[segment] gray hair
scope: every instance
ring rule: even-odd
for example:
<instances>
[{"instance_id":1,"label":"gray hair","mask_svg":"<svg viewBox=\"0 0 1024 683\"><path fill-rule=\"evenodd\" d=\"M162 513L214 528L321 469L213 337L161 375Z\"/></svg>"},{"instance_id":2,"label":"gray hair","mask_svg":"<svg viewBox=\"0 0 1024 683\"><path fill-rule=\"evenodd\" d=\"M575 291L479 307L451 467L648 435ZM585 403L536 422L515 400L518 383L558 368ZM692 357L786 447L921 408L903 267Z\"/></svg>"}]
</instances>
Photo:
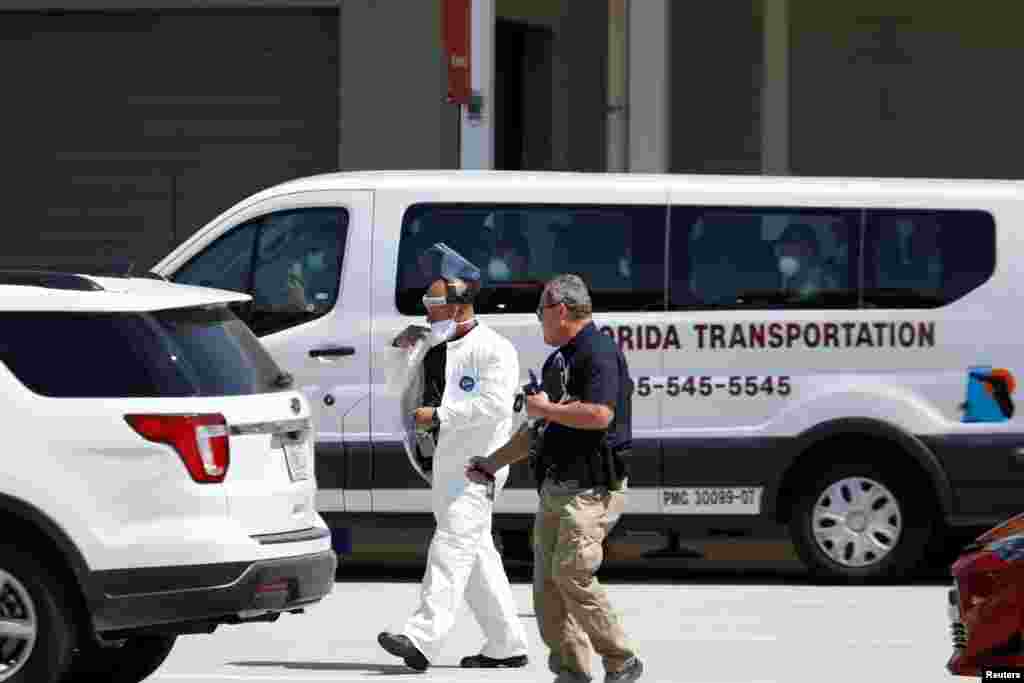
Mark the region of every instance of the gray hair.
<instances>
[{"instance_id":1,"label":"gray hair","mask_svg":"<svg viewBox=\"0 0 1024 683\"><path fill-rule=\"evenodd\" d=\"M590 319L593 310L590 294L583 280L579 276L572 274L561 274L550 280L545 287L546 297L549 304L564 303L570 314L570 318L576 320Z\"/></svg>"}]
</instances>

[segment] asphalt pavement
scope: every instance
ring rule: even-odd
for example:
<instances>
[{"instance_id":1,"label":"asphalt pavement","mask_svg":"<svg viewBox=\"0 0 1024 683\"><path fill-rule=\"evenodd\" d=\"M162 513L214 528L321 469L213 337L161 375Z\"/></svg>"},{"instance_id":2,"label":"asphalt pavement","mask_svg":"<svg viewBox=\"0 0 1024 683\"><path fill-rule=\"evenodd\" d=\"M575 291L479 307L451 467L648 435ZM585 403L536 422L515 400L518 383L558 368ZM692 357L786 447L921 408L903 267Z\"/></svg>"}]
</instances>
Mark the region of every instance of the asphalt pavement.
<instances>
[{"instance_id":1,"label":"asphalt pavement","mask_svg":"<svg viewBox=\"0 0 1024 683\"><path fill-rule=\"evenodd\" d=\"M852 683L886 681L934 682L968 680L951 676L943 668L952 651L945 607L948 580L941 567L911 579L870 586L823 585L809 580L797 564L783 562L774 567L709 568L686 562L674 567L638 567L602 572L603 581L647 667L643 681L707 683ZM415 680L441 683L484 680L505 683L552 680L533 614L528 567L512 568L513 591L530 638L530 664L515 670L465 670L458 667L461 657L478 652L483 638L473 617L464 611L451 635L440 660L425 673L415 673L376 645L379 630L398 630L417 602L421 568L408 565L343 567L331 596L302 615L285 615L277 623L224 627L212 635L182 636L170 658L151 680L158 682L225 683L229 681L275 683ZM603 668L595 657L595 681L603 680Z\"/></svg>"}]
</instances>

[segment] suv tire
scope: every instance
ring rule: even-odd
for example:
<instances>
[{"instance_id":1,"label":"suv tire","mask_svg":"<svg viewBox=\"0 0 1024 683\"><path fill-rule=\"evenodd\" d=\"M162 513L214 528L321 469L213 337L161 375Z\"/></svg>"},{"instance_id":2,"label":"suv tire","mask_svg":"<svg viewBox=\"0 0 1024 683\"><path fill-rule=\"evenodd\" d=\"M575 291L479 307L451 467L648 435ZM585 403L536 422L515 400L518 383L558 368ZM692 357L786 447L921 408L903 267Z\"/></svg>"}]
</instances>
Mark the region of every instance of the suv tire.
<instances>
[{"instance_id":1,"label":"suv tire","mask_svg":"<svg viewBox=\"0 0 1024 683\"><path fill-rule=\"evenodd\" d=\"M853 583L901 577L912 571L922 560L935 525L934 506L930 505L926 496L912 496L907 481L888 468L884 469L868 464L846 464L832 465L806 480L801 494L797 497L790 523L790 533L797 553L812 575L818 578Z\"/></svg>"},{"instance_id":2,"label":"suv tire","mask_svg":"<svg viewBox=\"0 0 1024 683\"><path fill-rule=\"evenodd\" d=\"M146 635L126 638L121 646L103 647L93 642L79 648L74 656L66 683L101 680L107 683L138 683L146 679L158 669L168 657L177 639L176 635Z\"/></svg>"},{"instance_id":3,"label":"suv tire","mask_svg":"<svg viewBox=\"0 0 1024 683\"><path fill-rule=\"evenodd\" d=\"M74 646L74 621L64 589L64 582L57 579L49 568L14 546L0 545L0 624L6 622L8 627L22 626L25 630L23 635L15 636L4 634L4 626L0 625L0 659L8 669L0 669L0 683L57 683L68 667Z\"/></svg>"}]
</instances>

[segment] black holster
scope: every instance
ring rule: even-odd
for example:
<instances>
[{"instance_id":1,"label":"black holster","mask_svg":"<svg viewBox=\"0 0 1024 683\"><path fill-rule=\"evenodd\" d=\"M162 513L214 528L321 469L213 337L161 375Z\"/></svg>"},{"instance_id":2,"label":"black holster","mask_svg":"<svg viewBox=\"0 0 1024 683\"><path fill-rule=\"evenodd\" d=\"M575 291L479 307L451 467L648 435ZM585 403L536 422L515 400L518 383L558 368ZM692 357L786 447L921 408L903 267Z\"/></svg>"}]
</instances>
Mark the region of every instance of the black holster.
<instances>
[{"instance_id":1,"label":"black holster","mask_svg":"<svg viewBox=\"0 0 1024 683\"><path fill-rule=\"evenodd\" d=\"M628 475L628 467L626 458L631 450L631 446L621 447L613 447L603 440L601 445L589 460L590 479L589 486L603 486L611 490L621 490L624 480Z\"/></svg>"},{"instance_id":2,"label":"black holster","mask_svg":"<svg viewBox=\"0 0 1024 683\"><path fill-rule=\"evenodd\" d=\"M528 460L535 479L538 494L542 488L543 482L547 475L547 471L550 465L543 456L543 431L540 423L529 428L530 439Z\"/></svg>"}]
</instances>

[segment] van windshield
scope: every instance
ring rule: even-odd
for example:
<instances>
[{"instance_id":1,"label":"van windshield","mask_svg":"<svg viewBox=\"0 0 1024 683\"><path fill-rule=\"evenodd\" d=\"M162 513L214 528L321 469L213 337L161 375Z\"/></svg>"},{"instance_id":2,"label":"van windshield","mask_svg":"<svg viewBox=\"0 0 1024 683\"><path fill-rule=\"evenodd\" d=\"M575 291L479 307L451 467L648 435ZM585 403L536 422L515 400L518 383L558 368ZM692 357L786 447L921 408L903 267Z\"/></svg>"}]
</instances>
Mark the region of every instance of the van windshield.
<instances>
[{"instance_id":1,"label":"van windshield","mask_svg":"<svg viewBox=\"0 0 1024 683\"><path fill-rule=\"evenodd\" d=\"M248 328L226 305L142 313L0 313L0 361L31 391L47 397L80 398L231 396L267 393L287 389L291 382Z\"/></svg>"}]
</instances>

